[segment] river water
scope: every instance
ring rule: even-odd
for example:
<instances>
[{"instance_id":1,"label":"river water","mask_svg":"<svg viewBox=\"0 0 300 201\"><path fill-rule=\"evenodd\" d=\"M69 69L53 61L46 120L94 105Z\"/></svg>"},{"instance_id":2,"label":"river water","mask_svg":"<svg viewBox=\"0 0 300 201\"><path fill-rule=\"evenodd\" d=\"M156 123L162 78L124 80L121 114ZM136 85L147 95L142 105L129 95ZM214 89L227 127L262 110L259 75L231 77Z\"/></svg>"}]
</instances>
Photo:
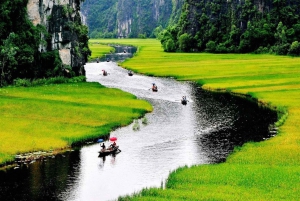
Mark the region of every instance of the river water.
<instances>
[{"instance_id":1,"label":"river water","mask_svg":"<svg viewBox=\"0 0 300 201\"><path fill-rule=\"evenodd\" d=\"M148 77L136 74L128 77L127 70L119 67L113 62L102 62L98 63L88 63L85 67L88 82L98 82L108 87L118 88L136 95L140 99L144 99L150 102L154 108L154 112L146 114L147 125L138 120L139 130L133 130L134 123L126 127L112 131L111 136L116 136L122 152L114 156L98 157L98 153L101 144L90 144L75 148L70 152L25 166L15 170L11 169L0 173L0 200L87 200L91 201L114 200L121 196L137 192L146 187L163 187L170 172L180 167L201 164L215 163L224 161L234 146L243 144L248 141L259 141L269 137L268 125L276 120L276 113L260 107L256 104L246 100L226 94L220 94L202 91L196 84L188 82L178 82L169 78L162 78ZM179 100L185 95L189 101L187 105L182 105ZM153 82L158 86L158 92L149 91ZM108 71L108 76L102 76L102 70Z\"/></svg>"}]
</instances>

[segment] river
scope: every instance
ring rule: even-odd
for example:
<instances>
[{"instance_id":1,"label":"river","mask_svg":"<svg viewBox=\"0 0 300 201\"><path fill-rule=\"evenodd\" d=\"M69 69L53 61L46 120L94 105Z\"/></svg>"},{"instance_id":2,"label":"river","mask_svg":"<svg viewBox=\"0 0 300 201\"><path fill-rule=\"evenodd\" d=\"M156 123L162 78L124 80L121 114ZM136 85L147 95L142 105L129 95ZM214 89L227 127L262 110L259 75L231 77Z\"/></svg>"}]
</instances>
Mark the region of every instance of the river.
<instances>
[{"instance_id":1,"label":"river","mask_svg":"<svg viewBox=\"0 0 300 201\"><path fill-rule=\"evenodd\" d=\"M138 120L139 130L134 130L133 126L137 123L112 131L111 136L117 136L121 152L114 156L98 157L98 152L101 144L89 144L76 148L72 151L44 161L40 161L17 169L12 169L0 173L0 200L80 200L99 201L114 200L121 196L137 192L147 187L163 187L170 172L179 167L223 162L236 145L241 145L248 141L259 141L269 137L268 125L276 120L276 113L266 109L258 107L257 104L228 94L222 94L207 92L190 82L179 82L169 78L163 78L149 77L136 74L128 77L127 70L120 67L114 62L89 63L85 66L87 82L98 82L108 87L118 88L136 95L140 99L145 99L153 105L154 112L146 114L147 125ZM189 101L186 105L181 105L180 100L182 96L186 96ZM158 86L158 92L149 91L153 82ZM110 74L103 76L101 70L105 70Z\"/></svg>"}]
</instances>

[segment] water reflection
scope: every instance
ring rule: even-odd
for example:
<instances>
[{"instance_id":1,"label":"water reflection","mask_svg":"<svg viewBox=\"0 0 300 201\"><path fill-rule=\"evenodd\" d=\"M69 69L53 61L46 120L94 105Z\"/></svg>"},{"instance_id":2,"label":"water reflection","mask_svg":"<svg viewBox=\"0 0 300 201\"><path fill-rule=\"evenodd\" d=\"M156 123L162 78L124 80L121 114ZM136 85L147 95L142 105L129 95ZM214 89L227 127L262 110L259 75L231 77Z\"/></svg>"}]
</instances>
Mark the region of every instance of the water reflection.
<instances>
[{"instance_id":1,"label":"water reflection","mask_svg":"<svg viewBox=\"0 0 300 201\"><path fill-rule=\"evenodd\" d=\"M4 171L0 171L0 200L39 200L43 199L48 200L58 200L58 192L62 192L66 189L72 187L74 180L77 176L74 174L76 173L75 169L79 168L80 160L77 150L63 155L60 155L55 158L49 158L45 159L41 162L33 163L29 165L22 165L18 170L11 169Z\"/></svg>"},{"instance_id":2,"label":"water reflection","mask_svg":"<svg viewBox=\"0 0 300 201\"><path fill-rule=\"evenodd\" d=\"M115 52L112 52L108 54L106 54L102 57L99 60L103 62L111 62L122 61L128 58L130 58L134 56L132 55L136 52L137 48L132 46L125 46L113 45L109 45L115 48Z\"/></svg>"},{"instance_id":3,"label":"water reflection","mask_svg":"<svg viewBox=\"0 0 300 201\"><path fill-rule=\"evenodd\" d=\"M267 130L269 123L275 121L276 113L260 108L255 104L227 94L218 94L205 92L192 83L186 82L178 82L172 79L165 79L138 75L128 76L126 69L122 69L112 62L102 62L86 64L86 72L87 80L91 82L99 82L108 87L120 88L150 102L154 107L154 111L146 115L148 124L143 124L139 119L140 130L134 131L133 124L112 132L112 135L118 137L118 144L122 152L118 154L99 158L98 153L101 144L91 144L69 153L59 156L54 159L50 158L45 161L35 163L18 169L0 173L0 200L107 200L113 200L119 196L133 193L147 187L160 187L172 170L185 165L204 164L224 161L235 145L240 145L247 141L256 141L268 136ZM180 103L181 96L187 96L189 103L185 106ZM153 92L149 89L154 82L159 88L158 92ZM109 76L100 75L102 69L108 70Z\"/></svg>"},{"instance_id":4,"label":"water reflection","mask_svg":"<svg viewBox=\"0 0 300 201\"><path fill-rule=\"evenodd\" d=\"M269 138L271 136L268 130L268 126L271 122L275 122L277 118L277 113L266 108L257 106L257 103L238 97L234 97L229 94L222 94L210 93L196 87L193 93L195 97L204 97L196 99L195 116L198 120L197 128L199 133L202 133L197 137L200 145L212 161L210 162L221 162L225 160L229 153L233 150L234 146L240 146L249 141L261 141L265 138ZM220 104L208 104L217 102Z\"/></svg>"}]
</instances>

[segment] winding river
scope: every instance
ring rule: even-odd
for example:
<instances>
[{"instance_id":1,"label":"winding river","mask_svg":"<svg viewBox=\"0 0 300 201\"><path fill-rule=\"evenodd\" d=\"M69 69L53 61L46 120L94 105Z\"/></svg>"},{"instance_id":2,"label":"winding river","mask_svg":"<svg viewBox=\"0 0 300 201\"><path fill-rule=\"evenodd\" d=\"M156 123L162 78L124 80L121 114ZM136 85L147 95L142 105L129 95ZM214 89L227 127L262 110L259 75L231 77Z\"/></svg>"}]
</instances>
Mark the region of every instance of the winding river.
<instances>
[{"instance_id":1,"label":"winding river","mask_svg":"<svg viewBox=\"0 0 300 201\"><path fill-rule=\"evenodd\" d=\"M0 200L87 200L91 201L114 200L121 196L137 192L146 187L163 187L170 172L180 167L221 162L225 160L235 145L241 145L248 141L259 141L269 137L268 125L276 120L276 113L260 107L256 104L246 100L226 94L220 94L203 91L195 84L188 82L179 82L169 78L148 77L136 74L128 76L126 69L118 67L116 63L107 61L98 63L88 63L85 67L88 82L98 82L108 87L118 88L136 95L140 99L144 99L150 102L154 108L153 113L146 114L147 125L138 120L140 130L133 130L134 123L126 127L112 131L111 136L116 136L122 152L114 156L98 157L99 144L90 144L79 147L67 153L14 170L0 171ZM185 95L189 101L187 105L182 105L179 100ZM153 82L158 86L158 92L153 92L149 90ZM108 71L108 76L101 76L102 69Z\"/></svg>"}]
</instances>

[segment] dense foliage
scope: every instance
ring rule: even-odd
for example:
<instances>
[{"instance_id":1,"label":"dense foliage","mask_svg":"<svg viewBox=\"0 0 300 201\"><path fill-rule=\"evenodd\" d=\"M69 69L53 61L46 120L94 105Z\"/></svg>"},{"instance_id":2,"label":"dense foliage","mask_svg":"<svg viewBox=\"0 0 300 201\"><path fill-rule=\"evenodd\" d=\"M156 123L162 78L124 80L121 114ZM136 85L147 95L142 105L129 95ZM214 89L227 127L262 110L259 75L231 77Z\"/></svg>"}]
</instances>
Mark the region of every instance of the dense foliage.
<instances>
[{"instance_id":1,"label":"dense foliage","mask_svg":"<svg viewBox=\"0 0 300 201\"><path fill-rule=\"evenodd\" d=\"M161 42L165 51L169 52L180 51L203 51L219 53L243 53L250 52L265 53L269 52L281 55L299 55L300 49L299 43L300 39L300 20L299 13L300 5L298 0L293 0L289 1L283 0L266 0L262 1L246 0L238 1L216 0L211 0L207 1L203 0L187 0L184 5L179 23L174 26L170 26L163 32L163 36Z\"/></svg>"},{"instance_id":2,"label":"dense foliage","mask_svg":"<svg viewBox=\"0 0 300 201\"><path fill-rule=\"evenodd\" d=\"M37 62L36 57L38 57L38 47L40 43L40 39L41 27L37 26L38 27L33 26L31 22L28 20L27 15L26 5L28 0L16 0L12 1L7 0L1 1L0 8L0 45L1 51L0 55L1 61L1 86L8 82L11 82L14 77L30 77L34 76L36 70Z\"/></svg>"},{"instance_id":3,"label":"dense foliage","mask_svg":"<svg viewBox=\"0 0 300 201\"><path fill-rule=\"evenodd\" d=\"M63 76L64 74L63 68L71 68L69 67L64 67L57 50L52 50L51 43L51 34L47 28L41 25L34 26L28 18L27 11L27 6L28 0L3 0L0 4L0 66L0 87L12 83L14 79L19 78L35 79L36 78L44 78L56 76ZM79 19L71 23L70 24L70 32L76 34L76 40L78 44L74 44L76 50L87 59L88 55L90 55L90 51L88 47L87 27L80 24L80 15ZM67 12L75 12L70 9L70 7L64 7L60 8L64 10L67 17ZM49 17L48 21L50 25L53 17ZM39 50L41 46L46 47L45 49Z\"/></svg>"},{"instance_id":4,"label":"dense foliage","mask_svg":"<svg viewBox=\"0 0 300 201\"><path fill-rule=\"evenodd\" d=\"M88 0L90 1L85 1L82 5L82 11L87 18L87 22L90 32L90 37L95 38L95 37L104 38L109 38L116 37L117 33L116 29L117 23L117 6L116 4L118 0Z\"/></svg>"}]
</instances>

